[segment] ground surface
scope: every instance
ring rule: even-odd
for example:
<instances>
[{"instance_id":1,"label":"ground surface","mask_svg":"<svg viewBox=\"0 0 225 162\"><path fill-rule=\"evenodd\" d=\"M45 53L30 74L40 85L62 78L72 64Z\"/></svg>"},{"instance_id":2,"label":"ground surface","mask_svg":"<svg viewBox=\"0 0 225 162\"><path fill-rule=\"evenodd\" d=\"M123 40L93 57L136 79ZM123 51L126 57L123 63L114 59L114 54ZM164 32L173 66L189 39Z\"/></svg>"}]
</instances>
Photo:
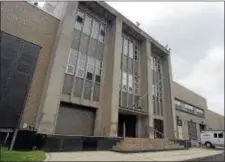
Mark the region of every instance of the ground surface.
<instances>
[{"instance_id":1,"label":"ground surface","mask_svg":"<svg viewBox=\"0 0 225 162\"><path fill-rule=\"evenodd\" d=\"M45 155L43 151L10 151L5 148L1 148L0 157L0 161L11 161L9 162L16 161L43 161L45 159Z\"/></svg>"},{"instance_id":2,"label":"ground surface","mask_svg":"<svg viewBox=\"0 0 225 162\"><path fill-rule=\"evenodd\" d=\"M50 153L46 154L46 161L187 161L191 159L202 158L207 156L211 156L218 155L224 153L224 150L201 149L198 148L193 148L188 150L170 151L153 152L143 153L133 153L125 154L107 151L92 151L86 152L88 151L78 152L70 152L54 153ZM221 156L216 157L215 160L220 161L220 159L224 157L224 156L219 155ZM206 157L203 161L209 161Z\"/></svg>"}]
</instances>

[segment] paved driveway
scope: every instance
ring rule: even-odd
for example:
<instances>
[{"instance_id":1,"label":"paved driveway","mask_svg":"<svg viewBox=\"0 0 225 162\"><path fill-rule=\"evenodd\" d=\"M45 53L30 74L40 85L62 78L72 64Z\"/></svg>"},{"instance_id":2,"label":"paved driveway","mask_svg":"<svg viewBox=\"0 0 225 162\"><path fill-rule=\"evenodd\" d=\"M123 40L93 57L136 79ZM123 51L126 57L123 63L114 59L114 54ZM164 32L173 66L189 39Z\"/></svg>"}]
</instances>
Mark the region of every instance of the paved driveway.
<instances>
[{"instance_id":1,"label":"paved driveway","mask_svg":"<svg viewBox=\"0 0 225 162\"><path fill-rule=\"evenodd\" d=\"M119 153L108 151L94 151L70 152L50 153L49 153L45 156L47 156L46 161L187 161L191 159L202 158L208 156L216 155L224 153L224 151L222 150L201 149L198 148L193 148L188 150L170 151L153 152L143 153L132 153L127 154Z\"/></svg>"}]
</instances>

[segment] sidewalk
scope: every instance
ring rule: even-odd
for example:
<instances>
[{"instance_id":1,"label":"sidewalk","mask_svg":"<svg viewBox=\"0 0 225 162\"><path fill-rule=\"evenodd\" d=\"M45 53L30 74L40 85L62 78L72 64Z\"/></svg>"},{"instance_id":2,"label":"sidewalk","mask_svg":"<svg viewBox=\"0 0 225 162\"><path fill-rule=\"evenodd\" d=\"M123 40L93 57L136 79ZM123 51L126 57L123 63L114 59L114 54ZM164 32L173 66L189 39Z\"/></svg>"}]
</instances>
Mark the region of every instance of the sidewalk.
<instances>
[{"instance_id":1,"label":"sidewalk","mask_svg":"<svg viewBox=\"0 0 225 162\"><path fill-rule=\"evenodd\" d=\"M45 161L183 161L211 156L216 155L223 153L224 153L224 150L200 149L202 148L192 148L188 150L170 151L155 152L139 153L130 153L126 154L113 152L109 151L93 151L73 152L69 152L51 153L47 153L47 157Z\"/></svg>"}]
</instances>

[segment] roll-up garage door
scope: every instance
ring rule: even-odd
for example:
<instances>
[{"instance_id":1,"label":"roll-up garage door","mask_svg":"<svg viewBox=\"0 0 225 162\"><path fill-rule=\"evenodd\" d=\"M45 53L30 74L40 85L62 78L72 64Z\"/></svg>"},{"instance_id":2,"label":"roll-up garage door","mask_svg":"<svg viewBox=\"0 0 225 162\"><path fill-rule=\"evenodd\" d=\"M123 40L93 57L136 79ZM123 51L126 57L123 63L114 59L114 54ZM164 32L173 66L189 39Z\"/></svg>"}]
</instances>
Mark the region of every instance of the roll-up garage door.
<instances>
[{"instance_id":1,"label":"roll-up garage door","mask_svg":"<svg viewBox=\"0 0 225 162\"><path fill-rule=\"evenodd\" d=\"M80 107L75 105L70 105L62 104L59 109L56 128L55 133L58 134L73 135L92 136L93 134L94 125L95 117L95 109L93 108Z\"/></svg>"}]
</instances>

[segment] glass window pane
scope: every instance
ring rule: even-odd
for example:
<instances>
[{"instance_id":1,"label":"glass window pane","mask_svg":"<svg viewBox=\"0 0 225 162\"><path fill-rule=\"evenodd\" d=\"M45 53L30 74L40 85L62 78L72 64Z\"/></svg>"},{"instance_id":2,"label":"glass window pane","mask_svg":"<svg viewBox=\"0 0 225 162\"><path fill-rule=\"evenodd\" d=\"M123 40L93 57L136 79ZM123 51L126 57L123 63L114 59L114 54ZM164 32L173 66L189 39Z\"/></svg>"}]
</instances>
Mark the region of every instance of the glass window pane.
<instances>
[{"instance_id":1,"label":"glass window pane","mask_svg":"<svg viewBox=\"0 0 225 162\"><path fill-rule=\"evenodd\" d=\"M128 40L124 38L123 41L123 54L127 56L128 52Z\"/></svg>"},{"instance_id":2,"label":"glass window pane","mask_svg":"<svg viewBox=\"0 0 225 162\"><path fill-rule=\"evenodd\" d=\"M133 47L134 49L133 44L132 42L129 42L129 57L133 59Z\"/></svg>"},{"instance_id":3,"label":"glass window pane","mask_svg":"<svg viewBox=\"0 0 225 162\"><path fill-rule=\"evenodd\" d=\"M87 68L87 72L89 72L93 74L94 72L94 66L88 65Z\"/></svg>"},{"instance_id":4,"label":"glass window pane","mask_svg":"<svg viewBox=\"0 0 225 162\"><path fill-rule=\"evenodd\" d=\"M78 60L78 68L83 69L85 69L85 61L81 60Z\"/></svg>"},{"instance_id":5,"label":"glass window pane","mask_svg":"<svg viewBox=\"0 0 225 162\"><path fill-rule=\"evenodd\" d=\"M66 73L73 75L74 75L74 73L75 67L72 65L67 65Z\"/></svg>"},{"instance_id":6,"label":"glass window pane","mask_svg":"<svg viewBox=\"0 0 225 162\"><path fill-rule=\"evenodd\" d=\"M75 68L78 52L78 51L71 48L70 47L70 52L69 57L68 64L73 65L74 65Z\"/></svg>"},{"instance_id":7,"label":"glass window pane","mask_svg":"<svg viewBox=\"0 0 225 162\"><path fill-rule=\"evenodd\" d=\"M133 72L133 59L129 58L128 59L128 71L131 75Z\"/></svg>"},{"instance_id":8,"label":"glass window pane","mask_svg":"<svg viewBox=\"0 0 225 162\"><path fill-rule=\"evenodd\" d=\"M95 101L99 101L100 91L100 84L96 83L95 83L94 87L93 100Z\"/></svg>"},{"instance_id":9,"label":"glass window pane","mask_svg":"<svg viewBox=\"0 0 225 162\"><path fill-rule=\"evenodd\" d=\"M127 93L126 92L122 92L122 97L121 95L122 99L122 105L123 107L127 107Z\"/></svg>"},{"instance_id":10,"label":"glass window pane","mask_svg":"<svg viewBox=\"0 0 225 162\"><path fill-rule=\"evenodd\" d=\"M84 70L79 68L77 68L77 71L76 76L83 78L84 76Z\"/></svg>"},{"instance_id":11,"label":"glass window pane","mask_svg":"<svg viewBox=\"0 0 225 162\"><path fill-rule=\"evenodd\" d=\"M101 82L101 76L97 75L96 76L95 81L99 83Z\"/></svg>"},{"instance_id":12,"label":"glass window pane","mask_svg":"<svg viewBox=\"0 0 225 162\"><path fill-rule=\"evenodd\" d=\"M123 56L122 60L123 58L122 63L122 67L123 71L126 71L127 73L127 63L128 65L127 61L129 61L127 59L128 57L124 55L121 56Z\"/></svg>"},{"instance_id":13,"label":"glass window pane","mask_svg":"<svg viewBox=\"0 0 225 162\"><path fill-rule=\"evenodd\" d=\"M90 16L86 15L85 18L84 24L83 31L85 34L90 35L91 30L92 18Z\"/></svg>"},{"instance_id":14,"label":"glass window pane","mask_svg":"<svg viewBox=\"0 0 225 162\"><path fill-rule=\"evenodd\" d=\"M98 68L102 68L102 62L98 60L96 60L96 67Z\"/></svg>"},{"instance_id":15,"label":"glass window pane","mask_svg":"<svg viewBox=\"0 0 225 162\"><path fill-rule=\"evenodd\" d=\"M83 84L83 79L76 77L75 85L74 92L74 97L81 97L82 90Z\"/></svg>"},{"instance_id":16,"label":"glass window pane","mask_svg":"<svg viewBox=\"0 0 225 162\"><path fill-rule=\"evenodd\" d=\"M99 76L101 76L101 68L97 68L96 66L95 70L95 74Z\"/></svg>"},{"instance_id":17,"label":"glass window pane","mask_svg":"<svg viewBox=\"0 0 225 162\"><path fill-rule=\"evenodd\" d=\"M84 88L84 99L90 100L91 98L92 84L92 83L93 82L86 80Z\"/></svg>"},{"instance_id":18,"label":"glass window pane","mask_svg":"<svg viewBox=\"0 0 225 162\"><path fill-rule=\"evenodd\" d=\"M75 24L75 28L81 31L82 29L84 18L84 13L80 11L78 11L76 20Z\"/></svg>"},{"instance_id":19,"label":"glass window pane","mask_svg":"<svg viewBox=\"0 0 225 162\"><path fill-rule=\"evenodd\" d=\"M99 40L99 41L104 42L105 34L105 26L101 24L100 27Z\"/></svg>"},{"instance_id":20,"label":"glass window pane","mask_svg":"<svg viewBox=\"0 0 225 162\"><path fill-rule=\"evenodd\" d=\"M79 53L79 60L84 60L85 62L86 58L86 55L80 52Z\"/></svg>"},{"instance_id":21,"label":"glass window pane","mask_svg":"<svg viewBox=\"0 0 225 162\"><path fill-rule=\"evenodd\" d=\"M88 56L88 64L94 66L95 62L95 58Z\"/></svg>"},{"instance_id":22,"label":"glass window pane","mask_svg":"<svg viewBox=\"0 0 225 162\"><path fill-rule=\"evenodd\" d=\"M91 37L92 37L96 39L98 38L99 28L99 23L97 21L93 20L93 23Z\"/></svg>"}]
</instances>

